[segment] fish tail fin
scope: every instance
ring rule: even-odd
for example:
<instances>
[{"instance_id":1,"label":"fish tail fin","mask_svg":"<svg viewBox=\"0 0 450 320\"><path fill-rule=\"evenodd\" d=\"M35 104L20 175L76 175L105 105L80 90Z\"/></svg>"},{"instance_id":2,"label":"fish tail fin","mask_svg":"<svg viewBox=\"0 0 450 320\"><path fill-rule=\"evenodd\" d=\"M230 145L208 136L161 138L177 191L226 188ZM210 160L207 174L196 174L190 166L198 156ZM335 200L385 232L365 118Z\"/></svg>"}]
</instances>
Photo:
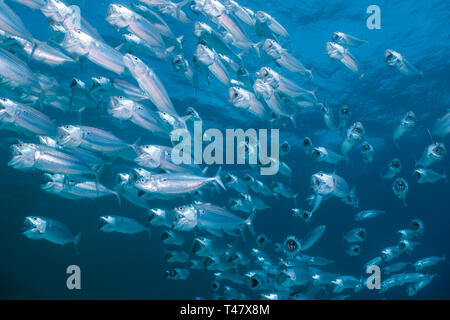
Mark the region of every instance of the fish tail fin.
<instances>
[{"instance_id":1,"label":"fish tail fin","mask_svg":"<svg viewBox=\"0 0 450 320\"><path fill-rule=\"evenodd\" d=\"M381 180L383 184L384 189L386 186L385 185L385 181L383 180L385 180L383 175L384 174L380 173Z\"/></svg>"},{"instance_id":2,"label":"fish tail fin","mask_svg":"<svg viewBox=\"0 0 450 320\"><path fill-rule=\"evenodd\" d=\"M76 253L78 255L80 254L79 247L79 243L81 238L82 232L80 232L74 237L73 241Z\"/></svg>"},{"instance_id":3,"label":"fish tail fin","mask_svg":"<svg viewBox=\"0 0 450 320\"><path fill-rule=\"evenodd\" d=\"M248 228L252 235L255 236L255 231L253 225L253 221L254 219L256 214L256 210L254 208L253 210L249 217L245 220L245 224ZM243 235L243 232L242 233Z\"/></svg>"},{"instance_id":4,"label":"fish tail fin","mask_svg":"<svg viewBox=\"0 0 450 320\"><path fill-rule=\"evenodd\" d=\"M176 38L177 45L178 44L180 49L183 49L183 45L184 35L182 35ZM172 52L173 50L174 49L176 48L172 48Z\"/></svg>"},{"instance_id":5,"label":"fish tail fin","mask_svg":"<svg viewBox=\"0 0 450 320\"><path fill-rule=\"evenodd\" d=\"M296 193L293 197L293 201L294 207L297 207L297 201L299 194L300 193Z\"/></svg>"},{"instance_id":6,"label":"fish tail fin","mask_svg":"<svg viewBox=\"0 0 450 320\"><path fill-rule=\"evenodd\" d=\"M140 143L142 137L138 137L135 142L131 145L130 146L137 154L138 147Z\"/></svg>"},{"instance_id":7,"label":"fish tail fin","mask_svg":"<svg viewBox=\"0 0 450 320\"><path fill-rule=\"evenodd\" d=\"M253 43L251 45L251 47L259 58L261 55L260 51L260 47L263 43L263 41L255 43Z\"/></svg>"},{"instance_id":8,"label":"fish tail fin","mask_svg":"<svg viewBox=\"0 0 450 320\"><path fill-rule=\"evenodd\" d=\"M446 172L444 172L443 177L447 184L448 184L448 181L446 176Z\"/></svg>"},{"instance_id":9,"label":"fish tail fin","mask_svg":"<svg viewBox=\"0 0 450 320\"><path fill-rule=\"evenodd\" d=\"M296 120L295 118L295 114L293 114L289 117L292 123L294 128L297 128Z\"/></svg>"},{"instance_id":10,"label":"fish tail fin","mask_svg":"<svg viewBox=\"0 0 450 320\"><path fill-rule=\"evenodd\" d=\"M121 198L119 193L118 192L114 192L115 197L116 196L118 203L119 209L121 206Z\"/></svg>"},{"instance_id":11,"label":"fish tail fin","mask_svg":"<svg viewBox=\"0 0 450 320\"><path fill-rule=\"evenodd\" d=\"M428 127L427 130L427 131L430 137L432 143L435 144L435 142L432 135L430 130L429 129Z\"/></svg>"},{"instance_id":12,"label":"fish tail fin","mask_svg":"<svg viewBox=\"0 0 450 320\"><path fill-rule=\"evenodd\" d=\"M221 175L221 169L223 168L219 167L219 169L218 169L214 178L214 179L220 187L224 189L225 191L227 190L221 179L220 173Z\"/></svg>"},{"instance_id":13,"label":"fish tail fin","mask_svg":"<svg viewBox=\"0 0 450 320\"><path fill-rule=\"evenodd\" d=\"M192 0L184 0L182 1L181 2L176 4L177 8L177 12L179 10L182 10L180 9ZM178 15L178 12L177 13Z\"/></svg>"},{"instance_id":14,"label":"fish tail fin","mask_svg":"<svg viewBox=\"0 0 450 320\"><path fill-rule=\"evenodd\" d=\"M403 196L402 201L405 207L407 207L407 204L405 196L404 198Z\"/></svg>"}]
</instances>

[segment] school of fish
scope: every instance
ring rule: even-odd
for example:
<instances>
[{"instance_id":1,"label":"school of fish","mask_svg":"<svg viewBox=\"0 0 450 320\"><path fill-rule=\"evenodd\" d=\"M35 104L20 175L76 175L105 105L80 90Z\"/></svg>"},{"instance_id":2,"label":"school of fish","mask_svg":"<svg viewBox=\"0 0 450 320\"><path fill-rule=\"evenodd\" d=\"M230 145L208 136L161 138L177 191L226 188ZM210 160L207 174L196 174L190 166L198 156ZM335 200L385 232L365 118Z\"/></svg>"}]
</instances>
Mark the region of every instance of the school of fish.
<instances>
[{"instance_id":1,"label":"school of fish","mask_svg":"<svg viewBox=\"0 0 450 320\"><path fill-rule=\"evenodd\" d=\"M384 208L366 208L359 201L356 189L335 171L324 169L313 173L310 179L312 195L303 197L289 186L296 173L282 159L289 153L304 152L312 162L327 164L324 168L348 161L352 150L360 150L361 161L370 166L377 151L367 140L364 124L351 116L351 107L343 105L336 116L327 103L319 100L315 91L298 84L300 78L312 87L314 68L306 66L290 52L289 32L278 19L266 12L248 8L233 0L186 0L176 3L166 0L144 0L128 5L111 2L106 13L106 22L116 30L120 45L110 44L94 27L96 21L85 20L79 7L60 0L10 0L31 8L35 14L45 16L52 36L44 42L34 38L21 19L7 4L11 1L0 0L0 128L19 140L10 147L11 159L7 165L22 171L41 171L42 177L41 190L71 201L107 197L117 198L117 211L98 216L98 231L131 234L158 231L167 250L163 257L169 266L162 276L172 280L185 280L194 272L208 272L214 276L210 296L195 298L232 299L313 299L323 293L330 299L351 299L353 293L366 289L366 266L379 266L382 270L381 294L396 286L404 286L407 296L414 296L437 276L431 266L444 262L446 257L429 256L411 262L411 254L424 236L424 225L420 219L408 221L389 247L383 248L354 275L332 272L333 261L325 257L309 255L308 251L327 233L327 225L314 226L314 216L321 214L320 206L324 201L337 198L354 210L358 227L342 231L343 254L353 257L360 254L368 234L364 226L365 221L389 213ZM338 133L342 140L340 151L316 144L307 136L295 145L286 142L280 143L280 155L278 176L261 177L254 167L245 172L228 170L224 165L213 173L206 166L179 164L172 159L171 131L178 129L191 130L192 123L202 117L193 107L176 108L158 70L151 67L154 60L164 61L194 90L214 82L230 99L223 102L249 121L263 121L268 128L294 127L303 111L312 111L322 115L326 129ZM450 111L436 121L430 132L432 142L423 152L412 173L403 172L400 158L387 159L382 179L390 183L393 195L407 206L408 183L447 183L446 174L433 170L433 164L444 160L447 152L443 140L450 132ZM290 214L311 226L309 234L288 235L282 243L271 241L262 230L254 230L254 219L264 219L263 211L270 210L264 198L292 203L292 211L276 214ZM61 217L57 219L32 215L24 217L22 234L32 240L43 239L62 246L73 244L78 254L82 254L82 232L74 234ZM364 82L364 74L351 51L371 44L352 35L337 31L333 33L321 52ZM89 126L83 117L88 108L99 116L131 123L129 128L142 138L130 142L109 128ZM407 77L422 77L423 73L397 51L387 49L379 54L389 68ZM68 78L71 87L62 86L54 75L61 66L70 64L85 68L94 65L105 72L89 79ZM415 128L417 117L411 110L401 118L392 132L392 143L396 145ZM128 216L119 206L125 200L140 208L146 215L146 219ZM101 183L105 165L116 171L116 186L107 186ZM180 29L198 39L194 52L186 52L184 35L173 32ZM71 123L56 121L46 114L49 110L76 115ZM246 60L262 61L263 55L269 63L252 72L247 71ZM208 192L219 194L227 203L203 200ZM250 253L239 249L239 241L255 242ZM47 66L47 72L37 72L33 65ZM255 295L245 295L243 287L249 287ZM162 201L166 206L154 207L153 201ZM298 206L300 195L307 205Z\"/></svg>"}]
</instances>

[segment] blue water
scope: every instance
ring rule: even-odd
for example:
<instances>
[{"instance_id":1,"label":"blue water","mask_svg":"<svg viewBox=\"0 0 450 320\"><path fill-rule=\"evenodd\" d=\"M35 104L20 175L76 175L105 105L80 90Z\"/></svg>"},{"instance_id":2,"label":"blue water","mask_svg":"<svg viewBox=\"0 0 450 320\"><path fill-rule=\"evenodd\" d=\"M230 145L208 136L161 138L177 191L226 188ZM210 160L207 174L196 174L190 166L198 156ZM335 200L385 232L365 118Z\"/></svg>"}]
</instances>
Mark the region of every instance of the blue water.
<instances>
[{"instance_id":1,"label":"blue water","mask_svg":"<svg viewBox=\"0 0 450 320\"><path fill-rule=\"evenodd\" d=\"M376 149L375 162L366 166L361 160L358 147L350 153L350 166L343 162L335 166L315 162L298 148L303 136L310 136L314 144L340 151L341 137L327 129L318 110L302 113L295 128L289 123L280 129L280 140L289 142L294 149L284 160L293 170L292 190L299 193L299 205L310 193L310 176L318 171L336 172L356 189L361 209L384 209L388 214L360 223L354 222L354 214L359 212L335 198L324 201L309 223L290 215L293 201L264 198L273 209L258 214L254 226L257 234L264 233L274 242L281 242L289 235L301 236L319 225L327 225L325 235L307 253L335 260L334 264L324 267L326 271L359 277L364 275L363 265L386 247L397 243L396 230L407 228L413 218L421 218L425 227L423 239L410 257L405 256L397 261L414 261L427 256L450 256L450 216L449 185L442 181L432 184L417 184L412 177L415 161L431 141L426 129L433 127L437 118L445 114L450 103L449 86L449 21L450 3L445 1L375 1L381 9L381 30L369 30L366 26L366 9L373 1L239 0L240 4L252 9L266 11L283 24L290 34L290 40L282 44L313 71L314 79L310 82L278 68L263 54L260 59L245 54L244 60L251 74L266 64L310 90L317 89L318 101L326 101L334 113L345 103L350 107L352 114L350 122L361 121L366 129L367 139ZM132 236L100 232L97 227L98 216L105 214L114 214L132 217L144 224L147 212L123 200L120 208L112 198L72 201L43 192L39 187L42 175L38 172L20 172L7 166L10 156L9 146L16 136L8 132L0 132L1 145L0 160L0 298L171 299L212 298L215 293L211 291L212 271L194 270L186 281L165 280L164 273L168 266L163 259L164 247L159 238L162 229L153 228L151 239L146 232ZM260 127L264 124L227 104L227 89L213 80L209 86L203 77L199 89L195 90L171 66L159 61L144 59L156 71L180 114L190 105L199 112L206 126L222 129ZM23 218L29 215L49 216L63 222L74 232L83 231L80 247L81 255L76 255L72 246L60 247L45 241L31 241L21 234ZM440 275L414 297L408 297L405 286L394 288L383 294L363 289L360 293L349 293L353 299L450 299L450 275L448 263L441 263L426 272ZM368 40L368 44L351 50L365 75L361 80L342 65L328 58L325 46L334 31L340 31ZM120 45L120 35L104 20L110 1L71 1L81 8L82 16L93 25L111 46ZM102 110L89 110L83 114L82 123L110 130L130 143L142 136L141 144L155 142L132 124L128 126L110 119ZM67 88L73 76L88 82L91 76L112 74L87 62L82 66L69 66L52 69L36 63L29 63L33 70L56 76L62 87ZM406 208L392 193L392 181L381 182L380 174L385 171L387 162L397 156L403 163L402 175L409 183ZM51 35L44 15L11 1L6 2L22 19L35 38L44 41ZM388 68L383 61L384 51L389 48L402 53L424 76L408 77ZM356 257L346 256L341 234L360 225L367 229L368 239L361 245L362 253ZM413 130L400 139L398 148L392 141L392 133L404 113L412 110L419 120ZM185 34L184 47L187 57L191 60L196 41L189 27L168 19L175 34ZM67 290L65 269L72 264L79 265L82 271L82 290ZM102 184L113 187L115 174L127 168L127 163L106 167L101 177ZM59 125L78 122L77 116L46 109L46 113ZM247 254L256 242L247 231L245 243L241 238L238 243L239 250ZM224 206L235 193L223 193L205 199ZM449 155L443 161L432 166L436 172L449 171ZM229 284L252 298L258 298L258 292ZM155 202L155 206L175 207L183 201ZM262 181L269 183L273 180L288 181L285 177L261 177ZM199 19L186 6L185 10L192 19ZM248 30L254 41L260 40ZM319 298L331 298L321 292ZM449 145L449 135L442 141ZM116 1L127 5L131 1ZM189 240L184 248L189 251Z\"/></svg>"}]
</instances>

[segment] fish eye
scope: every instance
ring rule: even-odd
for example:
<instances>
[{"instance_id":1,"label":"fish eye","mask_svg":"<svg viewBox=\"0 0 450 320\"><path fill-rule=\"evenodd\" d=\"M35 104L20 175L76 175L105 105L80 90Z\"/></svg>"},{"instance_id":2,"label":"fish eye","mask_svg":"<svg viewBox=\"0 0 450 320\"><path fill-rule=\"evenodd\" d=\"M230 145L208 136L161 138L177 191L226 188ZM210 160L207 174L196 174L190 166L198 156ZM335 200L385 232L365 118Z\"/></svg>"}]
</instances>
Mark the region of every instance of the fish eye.
<instances>
[{"instance_id":1,"label":"fish eye","mask_svg":"<svg viewBox=\"0 0 450 320\"><path fill-rule=\"evenodd\" d=\"M358 233L358 236L363 239L365 238L366 234L364 230L360 230Z\"/></svg>"},{"instance_id":2,"label":"fish eye","mask_svg":"<svg viewBox=\"0 0 450 320\"><path fill-rule=\"evenodd\" d=\"M304 139L303 144L303 146L307 147L308 146L312 143L311 142L309 139Z\"/></svg>"},{"instance_id":3,"label":"fish eye","mask_svg":"<svg viewBox=\"0 0 450 320\"><path fill-rule=\"evenodd\" d=\"M309 217L308 211L307 213L306 211L303 215L304 220L305 219L308 219Z\"/></svg>"},{"instance_id":4,"label":"fish eye","mask_svg":"<svg viewBox=\"0 0 450 320\"><path fill-rule=\"evenodd\" d=\"M355 246L353 249L353 252L358 253L360 252L360 247L359 246Z\"/></svg>"}]
</instances>

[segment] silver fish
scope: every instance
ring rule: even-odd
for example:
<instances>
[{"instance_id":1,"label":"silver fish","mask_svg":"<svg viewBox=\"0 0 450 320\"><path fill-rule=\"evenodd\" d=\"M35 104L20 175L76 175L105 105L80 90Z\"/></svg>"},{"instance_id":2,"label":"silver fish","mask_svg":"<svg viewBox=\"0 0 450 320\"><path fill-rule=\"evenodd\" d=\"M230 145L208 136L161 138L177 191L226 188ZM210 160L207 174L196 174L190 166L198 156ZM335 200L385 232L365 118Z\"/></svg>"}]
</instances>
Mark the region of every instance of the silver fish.
<instances>
[{"instance_id":1,"label":"silver fish","mask_svg":"<svg viewBox=\"0 0 450 320\"><path fill-rule=\"evenodd\" d=\"M395 130L393 135L393 139L394 143L396 143L398 139L402 136L408 131L412 129L415 125L417 120L415 115L413 111L408 111L402 118L399 125Z\"/></svg>"},{"instance_id":2,"label":"silver fish","mask_svg":"<svg viewBox=\"0 0 450 320\"><path fill-rule=\"evenodd\" d=\"M241 6L240 4L233 0L224 0L223 3L228 13L230 13L249 26L254 27L256 22L255 15L253 11L246 7Z\"/></svg>"},{"instance_id":3,"label":"silver fish","mask_svg":"<svg viewBox=\"0 0 450 320\"><path fill-rule=\"evenodd\" d=\"M123 96L127 97L136 101L149 100L149 97L138 87L132 84L121 79L116 78L112 79L104 77L91 77L92 85L88 92L94 96L101 96L105 95L110 96Z\"/></svg>"},{"instance_id":4,"label":"silver fish","mask_svg":"<svg viewBox=\"0 0 450 320\"><path fill-rule=\"evenodd\" d=\"M406 196L408 192L408 185L405 179L400 177L401 178L398 178L394 181L392 189L393 189L393 193L400 199L402 200L405 207L407 206L406 201Z\"/></svg>"},{"instance_id":5,"label":"silver fish","mask_svg":"<svg viewBox=\"0 0 450 320\"><path fill-rule=\"evenodd\" d=\"M450 134L450 112L449 112L442 117L443 118L438 119L434 127L432 132L434 136L438 136L442 138L446 136L449 132Z\"/></svg>"},{"instance_id":6,"label":"silver fish","mask_svg":"<svg viewBox=\"0 0 450 320\"><path fill-rule=\"evenodd\" d=\"M265 53L276 63L280 66L292 72L297 73L309 79L313 78L312 77L312 71L305 68L303 64L284 49L279 43L274 40L270 39L266 39L262 47Z\"/></svg>"},{"instance_id":7,"label":"silver fish","mask_svg":"<svg viewBox=\"0 0 450 320\"><path fill-rule=\"evenodd\" d=\"M164 127L157 115L150 109L146 106L135 101L121 96L114 96L110 98L110 103L107 112L115 118L122 120L127 120L135 124L140 127L145 129L159 136L164 137L168 137L169 133Z\"/></svg>"},{"instance_id":8,"label":"silver fish","mask_svg":"<svg viewBox=\"0 0 450 320\"><path fill-rule=\"evenodd\" d=\"M224 65L217 55L217 53L212 50L205 45L199 43L194 54L194 63L198 66L205 69L209 70L210 73L225 86L229 86L231 80L229 75Z\"/></svg>"},{"instance_id":9,"label":"silver fish","mask_svg":"<svg viewBox=\"0 0 450 320\"><path fill-rule=\"evenodd\" d=\"M396 69L401 73L408 76L421 75L423 75L423 72L417 69L410 63L399 53L393 50L389 49L385 51L385 55L384 56L386 64L391 68L395 68Z\"/></svg>"},{"instance_id":10,"label":"silver fish","mask_svg":"<svg viewBox=\"0 0 450 320\"><path fill-rule=\"evenodd\" d=\"M341 148L341 152L344 157L347 157L348 152L358 143L360 142L365 134L365 130L363 126L360 122L355 122L347 131L346 136L342 144Z\"/></svg>"},{"instance_id":11,"label":"silver fish","mask_svg":"<svg viewBox=\"0 0 450 320\"><path fill-rule=\"evenodd\" d=\"M70 176L77 175L88 175L95 176L96 172L83 162L76 157L72 155L53 148L42 145L31 144L27 143L21 143L12 146L13 157L7 165L20 170L27 170L36 169L44 172L65 174Z\"/></svg>"},{"instance_id":12,"label":"silver fish","mask_svg":"<svg viewBox=\"0 0 450 320\"><path fill-rule=\"evenodd\" d=\"M125 54L123 59L125 64L132 75L139 85L139 86L148 96L152 102L161 112L165 112L179 119L179 117L168 95L166 90L154 71L145 64L138 58L130 54Z\"/></svg>"},{"instance_id":13,"label":"silver fish","mask_svg":"<svg viewBox=\"0 0 450 320\"><path fill-rule=\"evenodd\" d=\"M187 4L190 0L184 0L178 3L174 3L168 0L139 0L149 6L156 7L157 11L162 15L169 16L178 21L183 23L188 24L192 23L192 21L186 14L182 9L183 6Z\"/></svg>"},{"instance_id":14,"label":"silver fish","mask_svg":"<svg viewBox=\"0 0 450 320\"><path fill-rule=\"evenodd\" d=\"M430 144L427 148L426 148L421 157L419 161L416 162L416 166L424 167L425 168L436 162L438 162L442 160L445 156L447 152L446 148L444 144L439 142L438 142Z\"/></svg>"},{"instance_id":15,"label":"silver fish","mask_svg":"<svg viewBox=\"0 0 450 320\"><path fill-rule=\"evenodd\" d=\"M330 58L338 60L343 64L349 69L355 73L359 74L361 78L365 74L361 74L357 63L356 60L350 52L350 51L339 44L338 44L334 42L327 42L327 53Z\"/></svg>"},{"instance_id":16,"label":"silver fish","mask_svg":"<svg viewBox=\"0 0 450 320\"><path fill-rule=\"evenodd\" d=\"M116 232L126 234L134 234L139 233L145 231L149 232L149 228L145 227L133 219L121 216L111 215L100 216L98 227L101 231L106 232Z\"/></svg>"},{"instance_id":17,"label":"silver fish","mask_svg":"<svg viewBox=\"0 0 450 320\"><path fill-rule=\"evenodd\" d=\"M447 181L446 174L440 174L436 172L431 169L423 168L416 168L413 173L416 179L417 183L433 183L443 179Z\"/></svg>"},{"instance_id":18,"label":"silver fish","mask_svg":"<svg viewBox=\"0 0 450 320\"><path fill-rule=\"evenodd\" d=\"M175 46L172 46L168 48L155 47L151 45L147 42L141 38L134 34L124 34L122 37L123 41L115 50L122 50L128 53L134 54L134 55L138 54L142 54L147 56L165 61L168 61L173 53Z\"/></svg>"},{"instance_id":19,"label":"silver fish","mask_svg":"<svg viewBox=\"0 0 450 320\"><path fill-rule=\"evenodd\" d=\"M177 73L182 73L187 80L195 87L199 86L198 85L198 78L197 74L192 68L187 59L181 54L178 54L173 57L172 62L174 69Z\"/></svg>"},{"instance_id":20,"label":"silver fish","mask_svg":"<svg viewBox=\"0 0 450 320\"><path fill-rule=\"evenodd\" d=\"M163 40L159 29L139 14L131 10L125 6L118 4L110 4L108 10L108 16L106 17L106 21L118 29L126 28L130 32L135 34L147 42L152 46L156 47L165 48L165 44Z\"/></svg>"},{"instance_id":21,"label":"silver fish","mask_svg":"<svg viewBox=\"0 0 450 320\"><path fill-rule=\"evenodd\" d=\"M184 173L156 174L146 178L142 178L135 182L135 187L147 193L153 197L165 199L168 198L178 197L194 191L201 188L210 183L214 182L225 189L220 177L220 168L215 177L209 177L199 176L194 174Z\"/></svg>"},{"instance_id":22,"label":"silver fish","mask_svg":"<svg viewBox=\"0 0 450 320\"><path fill-rule=\"evenodd\" d=\"M277 20L267 13L263 11L257 11L255 15L256 21L255 26L255 30L258 36L267 38L276 39L278 36L283 37L288 37L289 35L287 31Z\"/></svg>"},{"instance_id":23,"label":"silver fish","mask_svg":"<svg viewBox=\"0 0 450 320\"><path fill-rule=\"evenodd\" d=\"M19 132L24 132L30 134L50 136L55 136L57 132L56 125L43 113L29 106L23 105L9 99L4 98L0 98L0 123L5 124L12 127Z\"/></svg>"},{"instance_id":24,"label":"silver fish","mask_svg":"<svg viewBox=\"0 0 450 320\"><path fill-rule=\"evenodd\" d=\"M254 82L253 89L255 94L257 98L258 98L268 106L270 110L272 110L275 114L279 116L288 117L291 121L295 122L295 113L287 108L286 107L275 93L275 92L271 85L267 83L260 79L258 79Z\"/></svg>"},{"instance_id":25,"label":"silver fish","mask_svg":"<svg viewBox=\"0 0 450 320\"><path fill-rule=\"evenodd\" d=\"M68 30L65 35L64 39L60 45L69 53L79 58L82 57L86 58L95 64L101 67L120 75L125 73L126 69L123 59L123 55L118 51L99 39L96 39L80 30Z\"/></svg>"},{"instance_id":26,"label":"silver fish","mask_svg":"<svg viewBox=\"0 0 450 320\"><path fill-rule=\"evenodd\" d=\"M22 21L8 5L2 0L0 3L0 29L8 34L13 35L19 37L23 39L29 40L33 39L29 31L27 30Z\"/></svg>"},{"instance_id":27,"label":"silver fish","mask_svg":"<svg viewBox=\"0 0 450 320\"><path fill-rule=\"evenodd\" d=\"M249 91L239 87L234 86L229 88L228 92L229 96L229 101L232 105L236 107L247 111L260 119L268 121L272 119L273 117L267 110L261 102L259 102L255 95Z\"/></svg>"},{"instance_id":28,"label":"silver fish","mask_svg":"<svg viewBox=\"0 0 450 320\"><path fill-rule=\"evenodd\" d=\"M336 164L343 160L344 158L343 156L323 147L316 147L312 149L312 156L314 160L320 162L324 162L332 164Z\"/></svg>"},{"instance_id":29,"label":"silver fish","mask_svg":"<svg viewBox=\"0 0 450 320\"><path fill-rule=\"evenodd\" d=\"M301 241L301 246L300 251L305 251L312 247L318 240L322 237L326 230L326 225L322 225L317 227L308 233Z\"/></svg>"},{"instance_id":30,"label":"silver fish","mask_svg":"<svg viewBox=\"0 0 450 320\"><path fill-rule=\"evenodd\" d=\"M346 34L342 32L334 32L332 36L333 43L334 42L344 46L357 47L363 44L367 44L369 42L366 40L362 40L355 37L349 34Z\"/></svg>"},{"instance_id":31,"label":"silver fish","mask_svg":"<svg viewBox=\"0 0 450 320\"><path fill-rule=\"evenodd\" d=\"M388 165L388 167L387 172L381 177L384 179L391 179L401 172L402 166L402 165L399 159L397 158L393 158Z\"/></svg>"},{"instance_id":32,"label":"silver fish","mask_svg":"<svg viewBox=\"0 0 450 320\"><path fill-rule=\"evenodd\" d=\"M382 210L363 210L365 211L361 211L355 215L355 220L358 221L363 221L363 220L376 217L382 214L385 214L386 212Z\"/></svg>"},{"instance_id":33,"label":"silver fish","mask_svg":"<svg viewBox=\"0 0 450 320\"><path fill-rule=\"evenodd\" d=\"M374 149L373 146L366 141L365 140L362 144L361 149L361 155L364 163L368 164L373 162L375 149L374 151Z\"/></svg>"},{"instance_id":34,"label":"silver fish","mask_svg":"<svg viewBox=\"0 0 450 320\"><path fill-rule=\"evenodd\" d=\"M47 217L29 216L24 218L24 225L22 230L22 234L28 238L34 240L38 240L43 239L57 244L63 246L70 243L73 243L78 254L78 246L81 236L81 232L74 236L70 230L65 225L58 221Z\"/></svg>"}]
</instances>

